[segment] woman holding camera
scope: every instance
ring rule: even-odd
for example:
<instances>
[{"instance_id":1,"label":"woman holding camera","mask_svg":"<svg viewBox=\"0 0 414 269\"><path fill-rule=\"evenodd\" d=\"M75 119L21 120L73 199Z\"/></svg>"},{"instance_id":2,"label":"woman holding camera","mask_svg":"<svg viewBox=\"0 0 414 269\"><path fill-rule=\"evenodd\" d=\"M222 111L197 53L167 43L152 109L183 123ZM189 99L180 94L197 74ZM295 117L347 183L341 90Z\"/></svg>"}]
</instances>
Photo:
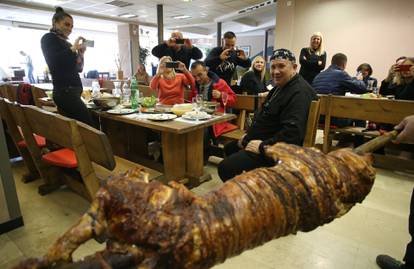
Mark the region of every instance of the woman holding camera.
<instances>
[{"instance_id":1,"label":"woman holding camera","mask_svg":"<svg viewBox=\"0 0 414 269\"><path fill-rule=\"evenodd\" d=\"M396 67L396 73L393 82L400 87L395 93L395 99L406 100L414 100L414 57L407 57L401 64Z\"/></svg>"},{"instance_id":2,"label":"woman holding camera","mask_svg":"<svg viewBox=\"0 0 414 269\"><path fill-rule=\"evenodd\" d=\"M327 55L323 48L323 40L321 32L315 32L311 37L310 42L310 46L301 50L299 60L301 67L299 72L302 77L310 84L312 84L314 78L325 68Z\"/></svg>"},{"instance_id":3,"label":"woman holding camera","mask_svg":"<svg viewBox=\"0 0 414 269\"><path fill-rule=\"evenodd\" d=\"M195 82L193 77L189 71L186 67L185 64L179 61L175 62L172 61L171 57L167 56L163 56L160 60L156 75L151 79L150 87L158 92L159 103L166 105L171 105L184 103L184 89L190 86L191 90L194 95L196 94L195 89ZM182 73L176 73L174 69L179 69Z\"/></svg>"},{"instance_id":4,"label":"woman holding camera","mask_svg":"<svg viewBox=\"0 0 414 269\"><path fill-rule=\"evenodd\" d=\"M60 113L66 116L93 126L95 126L87 108L81 99L83 89L79 74L83 69L85 47L82 43L85 39L79 36L72 45L67 40L72 31L73 25L73 18L60 7L56 7L55 13L52 19L52 27L49 32L44 35L41 40L41 47L47 64L53 79L53 99Z\"/></svg>"},{"instance_id":5,"label":"woman holding camera","mask_svg":"<svg viewBox=\"0 0 414 269\"><path fill-rule=\"evenodd\" d=\"M265 80L266 66L266 62L262 56L256 56L253 60L250 69L243 76L241 80L239 88L244 92L250 95L257 95L260 93L266 92L266 84Z\"/></svg>"}]
</instances>

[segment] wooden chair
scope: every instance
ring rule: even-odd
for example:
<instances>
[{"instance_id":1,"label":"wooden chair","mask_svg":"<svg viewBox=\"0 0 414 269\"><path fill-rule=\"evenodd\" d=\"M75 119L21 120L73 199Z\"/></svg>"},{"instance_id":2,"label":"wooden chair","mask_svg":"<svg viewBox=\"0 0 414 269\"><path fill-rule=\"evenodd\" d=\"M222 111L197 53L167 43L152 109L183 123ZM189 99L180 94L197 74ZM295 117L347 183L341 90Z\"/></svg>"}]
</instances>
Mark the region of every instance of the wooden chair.
<instances>
[{"instance_id":1,"label":"wooden chair","mask_svg":"<svg viewBox=\"0 0 414 269\"><path fill-rule=\"evenodd\" d=\"M31 155L27 147L27 144L24 139L21 130L14 119L8 107L7 103L11 104L8 100L0 97L0 112L1 118L6 124L5 129L11 138L15 146L23 160L28 171L28 173L22 176L22 181L26 183L40 177ZM38 147L44 147L46 144L45 138L35 135L35 141Z\"/></svg>"},{"instance_id":2,"label":"wooden chair","mask_svg":"<svg viewBox=\"0 0 414 269\"><path fill-rule=\"evenodd\" d=\"M143 97L157 96L157 92L150 87L146 85L142 85L140 84L139 83L138 88L141 93Z\"/></svg>"},{"instance_id":3,"label":"wooden chair","mask_svg":"<svg viewBox=\"0 0 414 269\"><path fill-rule=\"evenodd\" d=\"M220 136L226 140L238 140L244 135L245 131L245 125L246 117L247 113L253 112L263 104L265 97L260 97L256 95L239 95L238 93L235 105L231 108L239 110L239 114L236 121L238 128L235 130L226 133Z\"/></svg>"},{"instance_id":4,"label":"wooden chair","mask_svg":"<svg viewBox=\"0 0 414 269\"><path fill-rule=\"evenodd\" d=\"M17 87L14 85L5 84L0 86L0 97L1 97L5 98L12 102L18 101L17 100Z\"/></svg>"},{"instance_id":5,"label":"wooden chair","mask_svg":"<svg viewBox=\"0 0 414 269\"><path fill-rule=\"evenodd\" d=\"M316 135L318 127L319 120L320 114L320 100L315 100L313 101L312 101L309 109L305 136L303 144L304 147L314 147L315 143Z\"/></svg>"},{"instance_id":6,"label":"wooden chair","mask_svg":"<svg viewBox=\"0 0 414 269\"><path fill-rule=\"evenodd\" d=\"M43 98L48 97L45 91L45 90L42 89L32 85L31 88L32 93L35 106L47 110L47 111L57 113L57 108L53 100L48 101L44 101L40 99Z\"/></svg>"},{"instance_id":7,"label":"wooden chair","mask_svg":"<svg viewBox=\"0 0 414 269\"><path fill-rule=\"evenodd\" d=\"M110 145L106 135L100 131L80 122L65 117L57 114L51 113L33 106L21 106L17 108L21 110L28 124L24 133L25 137L30 132L40 134L48 140L65 148L50 152L39 156L37 152L33 159L38 163L46 163L53 166L72 170L70 174L59 181L65 183L75 191L89 200L91 200L99 187L99 180L115 173L124 172L130 168L136 167L143 168L150 173L150 178L154 178L160 175L160 173L118 157L114 156ZM73 176L73 170L78 172L79 178Z\"/></svg>"}]
</instances>

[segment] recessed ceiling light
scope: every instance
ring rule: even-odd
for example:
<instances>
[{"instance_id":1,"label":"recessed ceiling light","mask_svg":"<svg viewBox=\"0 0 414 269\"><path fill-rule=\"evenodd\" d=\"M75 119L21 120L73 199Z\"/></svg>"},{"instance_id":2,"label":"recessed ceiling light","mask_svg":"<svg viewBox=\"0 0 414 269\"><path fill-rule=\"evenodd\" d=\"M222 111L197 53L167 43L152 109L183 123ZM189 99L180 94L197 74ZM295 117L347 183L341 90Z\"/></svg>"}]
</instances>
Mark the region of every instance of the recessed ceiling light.
<instances>
[{"instance_id":1,"label":"recessed ceiling light","mask_svg":"<svg viewBox=\"0 0 414 269\"><path fill-rule=\"evenodd\" d=\"M132 18L139 17L137 15L129 13L122 13L124 14L120 14L117 16L124 18Z\"/></svg>"},{"instance_id":2,"label":"recessed ceiling light","mask_svg":"<svg viewBox=\"0 0 414 269\"><path fill-rule=\"evenodd\" d=\"M176 15L178 16L174 16L171 18L178 19L184 19L193 18L191 16L187 15Z\"/></svg>"},{"instance_id":3,"label":"recessed ceiling light","mask_svg":"<svg viewBox=\"0 0 414 269\"><path fill-rule=\"evenodd\" d=\"M192 2L192 0L181 0L184 2Z\"/></svg>"}]
</instances>

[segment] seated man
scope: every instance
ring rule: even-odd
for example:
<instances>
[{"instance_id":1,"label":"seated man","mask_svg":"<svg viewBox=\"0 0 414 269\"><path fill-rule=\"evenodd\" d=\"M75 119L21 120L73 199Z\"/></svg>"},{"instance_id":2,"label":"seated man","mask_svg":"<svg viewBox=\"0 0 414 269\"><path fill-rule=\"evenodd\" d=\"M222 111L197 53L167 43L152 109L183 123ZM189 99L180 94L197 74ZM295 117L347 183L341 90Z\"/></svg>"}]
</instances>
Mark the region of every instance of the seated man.
<instances>
[{"instance_id":1,"label":"seated man","mask_svg":"<svg viewBox=\"0 0 414 269\"><path fill-rule=\"evenodd\" d=\"M217 76L216 74L208 70L205 63L201 61L197 61L192 64L191 68L191 72L196 82L196 93L203 95L203 100L210 101L216 101L221 104L217 111L224 112L224 107L222 99L222 94L223 92L227 93L228 98L227 100L226 107L230 107L234 105L236 101L236 95L225 81ZM208 158L209 152L209 140L214 139L226 132L233 130L238 127L227 122L224 122L213 125L213 128L208 130L205 136L205 157ZM190 96L190 100L191 98L194 96Z\"/></svg>"},{"instance_id":2,"label":"seated man","mask_svg":"<svg viewBox=\"0 0 414 269\"><path fill-rule=\"evenodd\" d=\"M225 151L228 156L219 164L218 171L220 178L225 181L230 179L244 171L248 171L256 168L265 166L267 167L275 165L274 161L264 155L264 150L267 145L271 145L280 142L302 145L305 135L308 113L311 102L317 98L315 91L310 86L297 72L297 66L294 54L288 50L284 49L279 49L273 52L271 59L270 68L272 79L276 86L268 94L261 110L255 114L254 120L246 135L239 140L236 147L235 143L227 145Z\"/></svg>"},{"instance_id":3,"label":"seated man","mask_svg":"<svg viewBox=\"0 0 414 269\"><path fill-rule=\"evenodd\" d=\"M347 61L347 56L341 53L337 53L332 57L331 64L326 70L320 73L315 77L313 81L312 86L318 94L326 94L339 95L344 96L346 92L350 92L360 94L367 92L367 84L363 80L362 74L357 78L352 78L348 73L344 71L346 67ZM332 118L332 124L336 126L341 127L352 125L352 120L348 119L344 119ZM321 116L320 123L324 123L324 118L325 117ZM365 125L365 122L357 122L357 125Z\"/></svg>"}]
</instances>

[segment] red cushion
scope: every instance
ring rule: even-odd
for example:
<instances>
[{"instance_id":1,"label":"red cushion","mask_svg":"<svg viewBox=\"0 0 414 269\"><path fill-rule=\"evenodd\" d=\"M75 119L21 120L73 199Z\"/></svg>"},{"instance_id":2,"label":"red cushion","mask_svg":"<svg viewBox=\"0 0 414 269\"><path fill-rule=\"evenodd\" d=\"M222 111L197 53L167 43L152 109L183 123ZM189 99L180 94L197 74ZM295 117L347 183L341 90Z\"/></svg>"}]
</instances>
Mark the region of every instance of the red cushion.
<instances>
[{"instance_id":1,"label":"red cushion","mask_svg":"<svg viewBox=\"0 0 414 269\"><path fill-rule=\"evenodd\" d=\"M39 147L45 147L46 145L46 139L44 137L34 134L34 137L36 142ZM19 147L27 147L26 141L24 140L22 140L17 143Z\"/></svg>"},{"instance_id":2,"label":"red cushion","mask_svg":"<svg viewBox=\"0 0 414 269\"><path fill-rule=\"evenodd\" d=\"M75 168L79 165L77 165L77 160L75 154L73 150L67 148L63 148L43 155L42 160L50 164L57 166L69 168Z\"/></svg>"}]
</instances>

